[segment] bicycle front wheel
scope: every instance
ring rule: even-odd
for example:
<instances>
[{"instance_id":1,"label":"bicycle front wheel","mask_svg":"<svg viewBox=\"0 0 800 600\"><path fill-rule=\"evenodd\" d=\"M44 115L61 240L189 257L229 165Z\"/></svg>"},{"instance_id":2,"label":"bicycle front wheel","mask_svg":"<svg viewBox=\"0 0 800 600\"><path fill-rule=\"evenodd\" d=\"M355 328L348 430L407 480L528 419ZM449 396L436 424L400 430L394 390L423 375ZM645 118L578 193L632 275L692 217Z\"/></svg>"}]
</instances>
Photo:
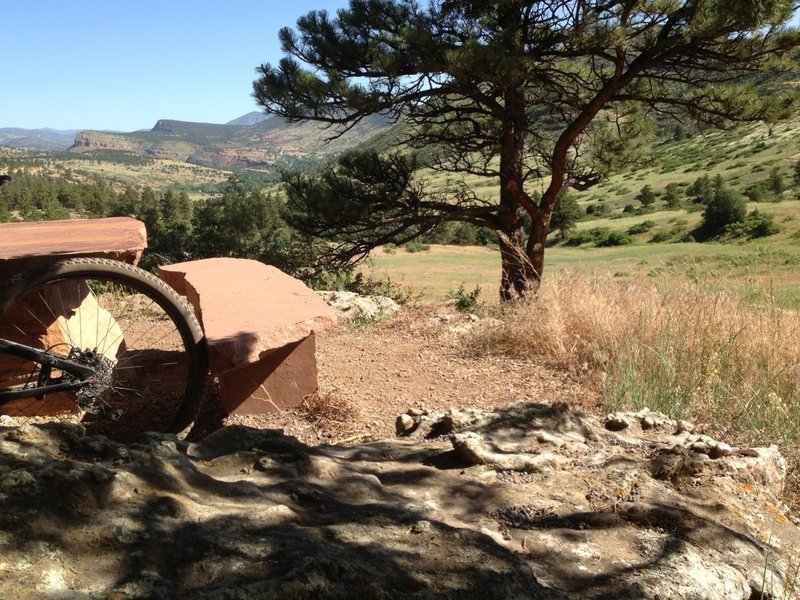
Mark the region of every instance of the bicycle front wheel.
<instances>
[{"instance_id":1,"label":"bicycle front wheel","mask_svg":"<svg viewBox=\"0 0 800 600\"><path fill-rule=\"evenodd\" d=\"M1 414L28 416L83 411L82 419L91 433L100 433L119 439L130 439L146 431L180 432L190 425L199 411L207 374L207 360L203 333L191 307L164 282L146 271L121 262L98 258L78 258L58 262L17 276L1 287L2 313L0 320L0 337L50 352L94 367L98 374L92 381L70 392L57 392L43 397L19 399L0 407ZM2 355L0 359L0 387L20 384L33 387L45 377L60 377L59 373L48 373L45 366Z\"/></svg>"}]
</instances>

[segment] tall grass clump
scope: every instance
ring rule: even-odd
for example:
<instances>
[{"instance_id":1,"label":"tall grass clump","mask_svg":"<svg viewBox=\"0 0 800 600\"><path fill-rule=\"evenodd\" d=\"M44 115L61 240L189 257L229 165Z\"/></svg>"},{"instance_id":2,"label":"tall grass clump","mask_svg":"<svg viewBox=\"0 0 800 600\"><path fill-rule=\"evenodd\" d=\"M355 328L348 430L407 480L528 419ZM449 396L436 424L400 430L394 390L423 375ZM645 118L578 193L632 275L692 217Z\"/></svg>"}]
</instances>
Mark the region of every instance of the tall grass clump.
<instances>
[{"instance_id":1,"label":"tall grass clump","mask_svg":"<svg viewBox=\"0 0 800 600\"><path fill-rule=\"evenodd\" d=\"M507 310L503 326L478 330L469 345L473 352L501 353L532 358L581 374L602 393L607 410L650 408L679 419L690 419L707 430L741 443L776 443L795 447L800 440L800 313L777 308L773 303L757 304L699 283L671 281L669 286L650 280L625 280L581 274L568 274L546 280L535 299Z\"/></svg>"}]
</instances>

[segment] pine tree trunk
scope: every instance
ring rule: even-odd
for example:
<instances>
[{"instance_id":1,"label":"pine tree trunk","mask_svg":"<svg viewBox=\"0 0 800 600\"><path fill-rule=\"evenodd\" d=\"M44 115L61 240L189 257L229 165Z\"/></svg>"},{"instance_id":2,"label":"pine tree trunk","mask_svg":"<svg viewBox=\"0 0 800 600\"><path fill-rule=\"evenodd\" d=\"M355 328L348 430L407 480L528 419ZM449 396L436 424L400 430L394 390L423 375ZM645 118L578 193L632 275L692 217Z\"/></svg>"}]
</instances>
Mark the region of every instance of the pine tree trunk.
<instances>
[{"instance_id":1,"label":"pine tree trunk","mask_svg":"<svg viewBox=\"0 0 800 600\"><path fill-rule=\"evenodd\" d=\"M524 242L524 231L520 222L517 226L504 228L498 232L500 241L501 265L502 269L500 295L501 301L506 302L520 300L536 290L538 286L540 278L532 263L531 258L527 253Z\"/></svg>"}]
</instances>

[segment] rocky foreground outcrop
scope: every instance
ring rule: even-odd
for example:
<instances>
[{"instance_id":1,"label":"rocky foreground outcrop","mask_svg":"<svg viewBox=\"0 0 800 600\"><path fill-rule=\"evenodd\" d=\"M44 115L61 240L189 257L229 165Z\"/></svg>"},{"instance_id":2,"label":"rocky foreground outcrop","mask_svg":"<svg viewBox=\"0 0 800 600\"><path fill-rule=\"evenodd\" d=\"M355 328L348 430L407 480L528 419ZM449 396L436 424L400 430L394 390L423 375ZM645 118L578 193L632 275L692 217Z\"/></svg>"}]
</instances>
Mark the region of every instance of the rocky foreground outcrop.
<instances>
[{"instance_id":1,"label":"rocky foreground outcrop","mask_svg":"<svg viewBox=\"0 0 800 600\"><path fill-rule=\"evenodd\" d=\"M398 419L399 439L349 446L308 447L279 431L232 427L219 430L197 444L155 434L135 444L122 445L68 423L0 427L0 598L661 598L736 599L796 597L792 575L799 564L800 534L778 502L786 465L776 449L739 449L694 433L691 426L653 413L617 413L604 420L571 411L564 405L517 404L494 412L468 411L432 414L416 409Z\"/></svg>"}]
</instances>

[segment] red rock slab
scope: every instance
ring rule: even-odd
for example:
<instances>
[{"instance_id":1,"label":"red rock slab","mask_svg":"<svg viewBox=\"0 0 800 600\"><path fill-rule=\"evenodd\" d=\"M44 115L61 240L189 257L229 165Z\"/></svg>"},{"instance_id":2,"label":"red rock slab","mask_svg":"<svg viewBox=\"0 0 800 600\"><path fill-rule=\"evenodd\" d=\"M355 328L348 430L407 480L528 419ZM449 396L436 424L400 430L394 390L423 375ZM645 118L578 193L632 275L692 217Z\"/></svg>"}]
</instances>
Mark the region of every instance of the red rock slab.
<instances>
[{"instance_id":1,"label":"red rock slab","mask_svg":"<svg viewBox=\"0 0 800 600\"><path fill-rule=\"evenodd\" d=\"M117 253L141 253L147 245L145 225L141 221L128 217L113 217L100 219L50 221L0 224L0 260L10 260L43 255L81 255L92 253L112 252Z\"/></svg>"},{"instance_id":2,"label":"red rock slab","mask_svg":"<svg viewBox=\"0 0 800 600\"><path fill-rule=\"evenodd\" d=\"M257 362L271 352L306 339L313 331L321 331L335 322L334 312L317 294L303 283L276 268L254 260L229 258L213 258L159 267L161 277L180 293L184 294L194 307L206 335L211 373L220 374Z\"/></svg>"},{"instance_id":3,"label":"red rock slab","mask_svg":"<svg viewBox=\"0 0 800 600\"><path fill-rule=\"evenodd\" d=\"M48 260L78 256L100 256L137 264L147 244L145 224L128 216L86 220L67 220L0 224L0 277L7 276L16 271L32 267Z\"/></svg>"}]
</instances>

